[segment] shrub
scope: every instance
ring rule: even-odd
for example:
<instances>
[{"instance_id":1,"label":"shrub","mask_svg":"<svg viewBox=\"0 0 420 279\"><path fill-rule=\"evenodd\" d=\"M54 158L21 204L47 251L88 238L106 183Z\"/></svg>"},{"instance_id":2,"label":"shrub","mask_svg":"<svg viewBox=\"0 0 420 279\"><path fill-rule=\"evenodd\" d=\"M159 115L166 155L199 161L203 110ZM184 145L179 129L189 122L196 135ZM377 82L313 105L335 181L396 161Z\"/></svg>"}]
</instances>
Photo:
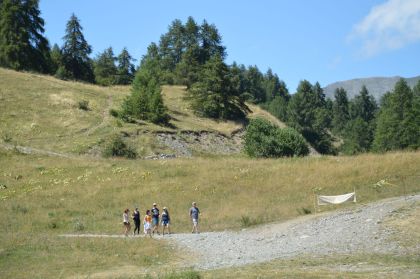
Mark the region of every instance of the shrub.
<instances>
[{"instance_id":1,"label":"shrub","mask_svg":"<svg viewBox=\"0 0 420 279\"><path fill-rule=\"evenodd\" d=\"M106 157L125 157L131 159L133 159L137 157L137 153L134 148L130 146L124 141L120 135L115 135L110 138L110 139L106 144L104 149L103 152L103 156Z\"/></svg>"},{"instance_id":2,"label":"shrub","mask_svg":"<svg viewBox=\"0 0 420 279\"><path fill-rule=\"evenodd\" d=\"M299 209L297 209L297 210L299 214L303 215L307 215L312 213L312 210L308 208L304 207L303 207Z\"/></svg>"},{"instance_id":3,"label":"shrub","mask_svg":"<svg viewBox=\"0 0 420 279\"><path fill-rule=\"evenodd\" d=\"M245 142L244 149L247 154L252 157L263 157L268 158L272 157L297 156L303 156L308 154L309 150L304 138L295 130L291 128L287 128L281 129L275 126L265 119L258 118L251 120L247 128L245 136Z\"/></svg>"},{"instance_id":4,"label":"shrub","mask_svg":"<svg viewBox=\"0 0 420 279\"><path fill-rule=\"evenodd\" d=\"M244 215L246 216L241 216L240 223L242 225L240 226L245 228L257 225L262 223L263 221L261 219L257 219L249 218L251 217Z\"/></svg>"},{"instance_id":5,"label":"shrub","mask_svg":"<svg viewBox=\"0 0 420 279\"><path fill-rule=\"evenodd\" d=\"M56 222L54 221L50 221L48 224L48 228L50 229L54 229L58 228L58 226Z\"/></svg>"},{"instance_id":6,"label":"shrub","mask_svg":"<svg viewBox=\"0 0 420 279\"><path fill-rule=\"evenodd\" d=\"M85 100L82 100L78 102L78 108L82 110L88 111L89 109L89 101Z\"/></svg>"},{"instance_id":7,"label":"shrub","mask_svg":"<svg viewBox=\"0 0 420 279\"><path fill-rule=\"evenodd\" d=\"M85 227L82 221L78 219L76 219L75 221L74 219L73 227L74 231L79 232L84 231L85 229Z\"/></svg>"},{"instance_id":8,"label":"shrub","mask_svg":"<svg viewBox=\"0 0 420 279\"><path fill-rule=\"evenodd\" d=\"M68 71L66 70L64 66L60 66L56 72L55 75L56 78L63 80L73 79L72 76L72 74Z\"/></svg>"},{"instance_id":9,"label":"shrub","mask_svg":"<svg viewBox=\"0 0 420 279\"><path fill-rule=\"evenodd\" d=\"M12 141L12 136L10 134L6 133L2 135L2 138L5 143L11 143Z\"/></svg>"},{"instance_id":10,"label":"shrub","mask_svg":"<svg viewBox=\"0 0 420 279\"><path fill-rule=\"evenodd\" d=\"M111 116L118 118L119 116L119 112L118 111L114 109L110 109L110 111L109 112Z\"/></svg>"}]
</instances>

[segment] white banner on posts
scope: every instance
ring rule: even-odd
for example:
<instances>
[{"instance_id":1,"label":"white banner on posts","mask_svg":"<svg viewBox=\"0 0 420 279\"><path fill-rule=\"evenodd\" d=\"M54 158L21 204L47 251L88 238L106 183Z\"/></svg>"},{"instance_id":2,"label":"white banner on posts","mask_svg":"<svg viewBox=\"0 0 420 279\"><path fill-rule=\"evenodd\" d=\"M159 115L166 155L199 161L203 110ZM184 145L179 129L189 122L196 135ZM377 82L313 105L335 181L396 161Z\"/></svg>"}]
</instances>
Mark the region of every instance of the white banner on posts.
<instances>
[{"instance_id":1,"label":"white banner on posts","mask_svg":"<svg viewBox=\"0 0 420 279\"><path fill-rule=\"evenodd\" d=\"M354 192L346 194L333 196L320 196L322 195L317 196L318 204L319 205L338 204L340 204L350 200L353 199L353 202L356 202L356 193Z\"/></svg>"}]
</instances>

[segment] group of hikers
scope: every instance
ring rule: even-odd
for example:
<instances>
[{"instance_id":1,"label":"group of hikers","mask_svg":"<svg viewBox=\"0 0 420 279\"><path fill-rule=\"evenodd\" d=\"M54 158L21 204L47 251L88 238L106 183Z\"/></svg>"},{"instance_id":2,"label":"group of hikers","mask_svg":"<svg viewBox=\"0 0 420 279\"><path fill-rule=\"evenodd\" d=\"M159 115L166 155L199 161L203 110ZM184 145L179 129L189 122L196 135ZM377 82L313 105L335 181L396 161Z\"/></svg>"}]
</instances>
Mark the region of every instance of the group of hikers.
<instances>
[{"instance_id":1,"label":"group of hikers","mask_svg":"<svg viewBox=\"0 0 420 279\"><path fill-rule=\"evenodd\" d=\"M153 234L156 233L160 236L159 227L160 223L162 227L162 235L165 235L165 229L167 230L167 234L171 234L170 227L170 217L169 212L167 207L163 207L163 211L161 215L156 203L153 203L152 209L146 211L143 221L144 234L152 237ZM192 223L192 233L199 233L198 222L200 211L194 201L189 211L189 215L191 219ZM140 233L140 211L136 207L131 216L135 226L133 233L134 236L137 233L138 236ZM130 210L128 208L124 210L123 217L124 233L127 237L130 232L131 228L130 218L129 214Z\"/></svg>"}]
</instances>

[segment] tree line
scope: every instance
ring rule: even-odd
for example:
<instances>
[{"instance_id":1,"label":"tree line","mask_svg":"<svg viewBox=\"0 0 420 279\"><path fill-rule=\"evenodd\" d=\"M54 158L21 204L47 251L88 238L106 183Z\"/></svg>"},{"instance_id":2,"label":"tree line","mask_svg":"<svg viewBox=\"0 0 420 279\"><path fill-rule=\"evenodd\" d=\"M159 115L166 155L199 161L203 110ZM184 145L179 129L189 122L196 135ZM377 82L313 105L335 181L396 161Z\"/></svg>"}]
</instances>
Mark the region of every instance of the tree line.
<instances>
[{"instance_id":1,"label":"tree line","mask_svg":"<svg viewBox=\"0 0 420 279\"><path fill-rule=\"evenodd\" d=\"M52 48L44 35L44 21L40 15L39 0L0 0L0 66L17 70L24 70L50 74L62 79L78 80L103 85L130 84L134 78L135 70L133 59L125 47L116 58L111 47L98 54L95 59L89 58L93 50L84 37L79 19L73 14L67 22L63 39L64 43L60 48L56 43Z\"/></svg>"},{"instance_id":2,"label":"tree line","mask_svg":"<svg viewBox=\"0 0 420 279\"><path fill-rule=\"evenodd\" d=\"M342 88L336 88L333 100L326 98L319 84L312 85L307 81L301 81L295 94L291 95L288 101L274 99L270 102L262 104L267 110L290 126L298 130L313 147L322 154L333 154L342 153L351 155L370 151L379 152L407 149L418 149L420 145L420 80L413 88L409 87L404 79L400 79L395 85L394 89L383 96L378 104L372 95L368 91L364 85L358 94L350 101L347 96L347 92Z\"/></svg>"}]
</instances>

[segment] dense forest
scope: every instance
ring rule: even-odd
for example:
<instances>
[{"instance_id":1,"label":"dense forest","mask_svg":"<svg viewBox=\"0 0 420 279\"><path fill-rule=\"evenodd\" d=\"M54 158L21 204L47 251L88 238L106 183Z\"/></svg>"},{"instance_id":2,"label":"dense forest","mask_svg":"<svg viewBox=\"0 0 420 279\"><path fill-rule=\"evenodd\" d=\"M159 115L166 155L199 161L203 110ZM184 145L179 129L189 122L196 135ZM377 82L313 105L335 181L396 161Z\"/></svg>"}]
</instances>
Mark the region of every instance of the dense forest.
<instances>
[{"instance_id":1,"label":"dense forest","mask_svg":"<svg viewBox=\"0 0 420 279\"><path fill-rule=\"evenodd\" d=\"M132 94L127 97L119 111L113 111L112 115L134 123L138 119L149 121L162 125L169 125L170 119L161 94L161 84L185 85L188 90L188 100L196 114L205 117L244 121L249 109L245 102L251 102L259 105L300 133L321 154L355 154L363 152L408 149L417 149L420 145L420 81L411 89L402 78L378 103L364 86L357 96L349 101L346 90L340 88L336 89L333 100L326 97L320 84L302 80L294 94L290 94L285 82L269 69L263 74L256 65L248 66L236 63L229 65L225 62L227 52L217 27L204 20L200 25L190 16L185 23L177 19L173 21L157 43L151 43L136 69L133 63L135 60L125 47L116 57L111 46L91 59L92 48L84 37L80 20L73 14L65 26L62 46L55 44L52 48L44 35L44 21L41 17L38 0L0 0L0 66L17 70L32 71L54 75L59 78L94 83L104 86L132 84ZM285 137L303 141L290 130ZM263 130L272 129L264 123L257 123ZM262 157L272 156L264 150ZM277 138L280 132L273 132Z\"/></svg>"}]
</instances>

